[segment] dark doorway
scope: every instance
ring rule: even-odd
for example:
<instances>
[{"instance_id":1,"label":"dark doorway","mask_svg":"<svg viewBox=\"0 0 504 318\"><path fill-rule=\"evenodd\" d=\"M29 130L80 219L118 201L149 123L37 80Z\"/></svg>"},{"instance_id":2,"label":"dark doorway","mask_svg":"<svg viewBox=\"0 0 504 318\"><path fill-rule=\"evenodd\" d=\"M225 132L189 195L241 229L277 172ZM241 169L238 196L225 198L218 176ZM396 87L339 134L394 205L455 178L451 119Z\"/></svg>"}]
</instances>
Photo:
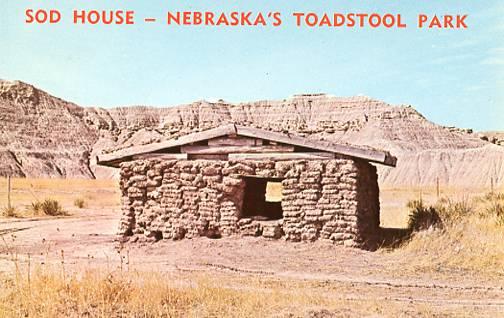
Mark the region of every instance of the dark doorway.
<instances>
[{"instance_id":1,"label":"dark doorway","mask_svg":"<svg viewBox=\"0 0 504 318\"><path fill-rule=\"evenodd\" d=\"M244 218L252 218L258 220L277 220L283 218L283 213L281 203L282 190L281 179L277 178L245 177L245 189L242 216Z\"/></svg>"}]
</instances>

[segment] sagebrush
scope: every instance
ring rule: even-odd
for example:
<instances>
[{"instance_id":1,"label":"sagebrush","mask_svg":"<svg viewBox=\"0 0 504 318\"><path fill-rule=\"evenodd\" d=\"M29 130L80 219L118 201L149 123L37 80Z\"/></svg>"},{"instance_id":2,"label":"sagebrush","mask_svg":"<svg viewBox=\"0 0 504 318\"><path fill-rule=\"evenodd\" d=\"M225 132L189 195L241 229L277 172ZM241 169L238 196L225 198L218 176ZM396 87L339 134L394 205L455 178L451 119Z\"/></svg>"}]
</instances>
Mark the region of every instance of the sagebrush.
<instances>
[{"instance_id":1,"label":"sagebrush","mask_svg":"<svg viewBox=\"0 0 504 318\"><path fill-rule=\"evenodd\" d=\"M38 201L32 202L31 206L29 208L30 212L34 215L60 216L67 215L66 211L63 208L59 201L52 199L48 198L43 201Z\"/></svg>"}]
</instances>

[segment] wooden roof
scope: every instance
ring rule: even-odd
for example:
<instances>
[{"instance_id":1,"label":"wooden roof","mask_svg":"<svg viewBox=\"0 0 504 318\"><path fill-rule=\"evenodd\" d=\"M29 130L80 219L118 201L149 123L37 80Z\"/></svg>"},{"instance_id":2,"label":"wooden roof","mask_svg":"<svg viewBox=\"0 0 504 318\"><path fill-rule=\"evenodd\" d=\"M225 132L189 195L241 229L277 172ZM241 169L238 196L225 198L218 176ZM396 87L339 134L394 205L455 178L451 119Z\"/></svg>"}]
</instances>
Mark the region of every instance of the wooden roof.
<instances>
[{"instance_id":1,"label":"wooden roof","mask_svg":"<svg viewBox=\"0 0 504 318\"><path fill-rule=\"evenodd\" d=\"M102 154L97 157L98 164L109 166L118 167L121 162L140 159L146 155L150 157L169 157L172 159L187 159L187 153L175 152L167 153L160 153L168 150L190 145L212 139L227 136L235 136L265 140L280 144L287 145L278 147L295 146L311 150L307 153L308 158L327 157L323 154L338 154L395 167L397 159L388 152L374 149L342 144L319 140L310 139L294 135L268 131L256 128L231 124L230 124L200 132L193 133L176 138L156 143L130 147L106 154ZM230 153L233 153L232 158L254 158L254 154L247 154L251 156L239 156L242 154L236 154L238 147L228 147ZM274 146L268 148L262 147L265 151L258 152L274 152ZM294 159L296 153L289 153L288 159Z\"/></svg>"}]
</instances>

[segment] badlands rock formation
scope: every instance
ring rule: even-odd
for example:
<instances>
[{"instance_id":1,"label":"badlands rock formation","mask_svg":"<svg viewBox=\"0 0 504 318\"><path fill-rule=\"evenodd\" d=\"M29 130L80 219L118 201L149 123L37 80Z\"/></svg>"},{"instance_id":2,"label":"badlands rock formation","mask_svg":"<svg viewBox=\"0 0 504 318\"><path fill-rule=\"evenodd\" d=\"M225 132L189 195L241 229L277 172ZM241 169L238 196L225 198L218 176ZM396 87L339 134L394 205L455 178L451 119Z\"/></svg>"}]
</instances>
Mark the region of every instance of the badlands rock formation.
<instances>
[{"instance_id":1,"label":"badlands rock formation","mask_svg":"<svg viewBox=\"0 0 504 318\"><path fill-rule=\"evenodd\" d=\"M85 119L86 113L85 109L52 96L29 85L19 82L12 82L0 81L0 175L8 175L34 177L79 177L92 178L93 174L89 167L90 151L98 138L98 131L86 124Z\"/></svg>"},{"instance_id":2,"label":"badlands rock formation","mask_svg":"<svg viewBox=\"0 0 504 318\"><path fill-rule=\"evenodd\" d=\"M108 109L100 108L83 108L50 95L28 84L21 82L0 81L0 175L11 175L32 177L109 178L118 175L116 170L96 166L95 155L104 151L153 142L218 126L230 122L283 132L292 132L310 138L331 140L369 146L387 150L399 158L397 168L378 167L380 184L399 186L435 184L437 177L445 185L489 186L492 178L497 185L504 181L504 148L471 131L440 126L429 121L410 106L395 106L366 97L334 97L321 94L297 95L289 99L235 104L219 101L214 103L199 101L188 105L160 108L139 106Z\"/></svg>"}]
</instances>

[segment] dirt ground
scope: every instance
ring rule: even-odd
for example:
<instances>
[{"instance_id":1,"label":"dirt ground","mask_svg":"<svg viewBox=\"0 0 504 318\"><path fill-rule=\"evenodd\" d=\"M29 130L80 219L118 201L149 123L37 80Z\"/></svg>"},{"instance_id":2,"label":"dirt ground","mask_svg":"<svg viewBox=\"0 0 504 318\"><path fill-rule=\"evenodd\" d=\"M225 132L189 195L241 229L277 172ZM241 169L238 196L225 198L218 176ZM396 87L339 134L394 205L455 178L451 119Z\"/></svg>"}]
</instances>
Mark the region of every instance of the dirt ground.
<instances>
[{"instance_id":1,"label":"dirt ground","mask_svg":"<svg viewBox=\"0 0 504 318\"><path fill-rule=\"evenodd\" d=\"M355 249L334 246L329 243L293 243L282 241L270 241L259 238L240 238L236 237L214 240L205 238L151 243L130 243L121 247L114 234L118 223L118 213L111 210L104 210L98 215L89 210L81 210L72 216L54 219L39 218L12 220L0 219L0 230L3 240L0 250L0 268L4 271L12 271L15 257L21 264L27 262L29 256L31 264L64 263L67 268L77 270L84 266L106 267L110 270L154 270L174 274L192 272L211 275L235 275L266 278L300 283L304 286L315 286L323 292L336 295L347 301L356 300L388 301L397 303L406 309L413 304L421 304L440 312L469 313L480 316L493 316L504 315L504 281L472 273L452 272L425 273L401 271L402 261L384 251L371 252Z\"/></svg>"},{"instance_id":2,"label":"dirt ground","mask_svg":"<svg viewBox=\"0 0 504 318\"><path fill-rule=\"evenodd\" d=\"M504 317L504 277L475 272L457 271L440 268L435 271L418 272L408 269L408 264L414 263L415 259L404 259L406 255L388 252L385 248L374 252L335 246L328 242L306 243L296 243L248 237L232 237L213 240L208 238L186 239L179 241L143 242L120 244L115 235L119 220L120 213L114 200L107 200L111 204L100 204L101 208L94 207L91 199L91 207L82 209L69 208L70 216L55 218L44 217L12 219L0 218L0 272L12 272L17 265L29 263L33 266L64 265L67 270L78 270L91 267L104 268L110 271L120 270L153 271L165 272L171 276L204 275L215 278L231 288L257 288L240 285L233 278L249 278L282 283L291 288L303 288L348 302L357 301L367 301L380 303L382 308L389 305L399 307L406 317L425 316L459 316ZM358 308L349 307L335 316L360 316ZM316 317L331 316L332 313L323 312ZM379 311L376 316L390 316L385 312ZM113 190L108 195L116 196Z\"/></svg>"}]
</instances>

